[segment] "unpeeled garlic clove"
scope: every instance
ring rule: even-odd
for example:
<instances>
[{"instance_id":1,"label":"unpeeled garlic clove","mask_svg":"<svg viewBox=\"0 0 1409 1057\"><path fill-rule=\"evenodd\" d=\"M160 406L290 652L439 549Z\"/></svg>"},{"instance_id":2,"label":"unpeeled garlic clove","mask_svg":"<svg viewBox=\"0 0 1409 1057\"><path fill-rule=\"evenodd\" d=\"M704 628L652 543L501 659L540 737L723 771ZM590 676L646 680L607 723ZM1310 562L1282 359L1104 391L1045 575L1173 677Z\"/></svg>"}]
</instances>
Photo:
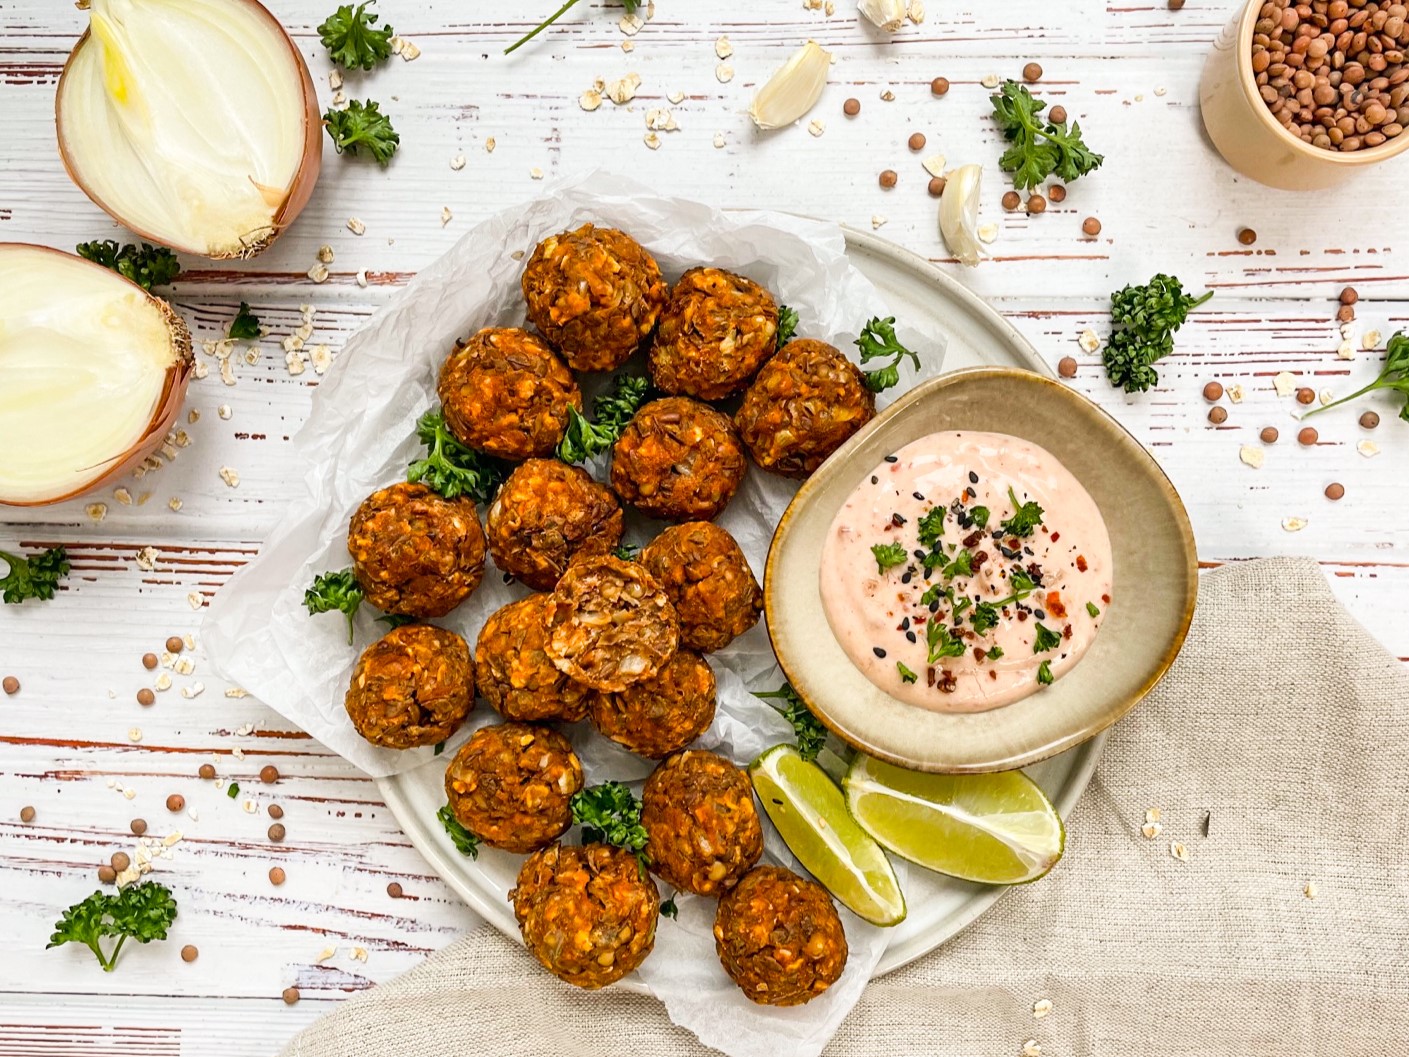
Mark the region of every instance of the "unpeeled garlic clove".
<instances>
[{"instance_id":1,"label":"unpeeled garlic clove","mask_svg":"<svg viewBox=\"0 0 1409 1057\"><path fill-rule=\"evenodd\" d=\"M789 58L758 90L749 111L750 117L760 129L768 130L784 127L806 115L819 99L825 86L831 63L831 54L812 41L808 41Z\"/></svg>"},{"instance_id":2,"label":"unpeeled garlic clove","mask_svg":"<svg viewBox=\"0 0 1409 1057\"><path fill-rule=\"evenodd\" d=\"M941 233L947 246L960 262L968 266L977 266L982 258L982 250L978 234L978 221L982 167L976 163L959 167L949 173L943 195L940 200L939 223Z\"/></svg>"},{"instance_id":3,"label":"unpeeled garlic clove","mask_svg":"<svg viewBox=\"0 0 1409 1057\"><path fill-rule=\"evenodd\" d=\"M876 27L891 33L897 32L904 24L907 14L907 4L902 0L858 0L858 11Z\"/></svg>"}]
</instances>

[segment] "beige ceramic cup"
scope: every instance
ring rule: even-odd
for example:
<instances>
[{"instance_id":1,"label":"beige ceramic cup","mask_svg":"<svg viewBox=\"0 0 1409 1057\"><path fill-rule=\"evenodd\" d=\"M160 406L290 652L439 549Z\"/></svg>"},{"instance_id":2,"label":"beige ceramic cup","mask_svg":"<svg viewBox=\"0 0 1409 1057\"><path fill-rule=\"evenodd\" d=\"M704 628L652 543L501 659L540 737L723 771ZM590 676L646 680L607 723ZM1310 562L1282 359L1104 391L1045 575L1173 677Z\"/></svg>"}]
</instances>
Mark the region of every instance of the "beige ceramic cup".
<instances>
[{"instance_id":1,"label":"beige ceramic cup","mask_svg":"<svg viewBox=\"0 0 1409 1057\"><path fill-rule=\"evenodd\" d=\"M1348 153L1314 147L1290 132L1278 122L1259 95L1251 63L1253 31L1265 0L1248 0L1244 8L1226 26L1205 63L1200 86L1200 103L1204 125L1217 150L1235 170L1265 185L1286 190L1315 190L1336 185L1357 171L1409 150L1409 131L1378 146Z\"/></svg>"}]
</instances>

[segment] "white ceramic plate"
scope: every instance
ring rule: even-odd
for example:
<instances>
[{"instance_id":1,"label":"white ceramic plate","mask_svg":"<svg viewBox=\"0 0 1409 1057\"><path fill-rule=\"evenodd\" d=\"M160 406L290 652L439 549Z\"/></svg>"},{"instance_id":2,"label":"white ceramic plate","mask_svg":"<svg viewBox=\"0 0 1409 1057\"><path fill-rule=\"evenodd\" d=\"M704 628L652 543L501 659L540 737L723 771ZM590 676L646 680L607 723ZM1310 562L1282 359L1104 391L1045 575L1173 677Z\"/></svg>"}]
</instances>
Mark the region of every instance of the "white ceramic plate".
<instances>
[{"instance_id":1,"label":"white ceramic plate","mask_svg":"<svg viewBox=\"0 0 1409 1057\"><path fill-rule=\"evenodd\" d=\"M921 258L871 234L846 229L847 249L851 261L877 288L898 318L924 322L947 339L946 370L988 364L1020 367L1051 374L1044 362L1013 327L971 292ZM403 829L436 872L478 913L516 941L520 936L506 895L515 882L522 857L483 847L475 861L456 853L435 816L444 801L444 762L439 760L419 769L378 780L380 791ZM877 969L877 975L897 969L939 946L975 920L1007 890L957 881L912 866L905 888L909 917L895 929L890 944ZM1105 739L1102 735L1074 749L1028 768L1026 772L1041 785L1065 819L1090 780ZM644 991L633 975L617 985L629 990Z\"/></svg>"}]
</instances>

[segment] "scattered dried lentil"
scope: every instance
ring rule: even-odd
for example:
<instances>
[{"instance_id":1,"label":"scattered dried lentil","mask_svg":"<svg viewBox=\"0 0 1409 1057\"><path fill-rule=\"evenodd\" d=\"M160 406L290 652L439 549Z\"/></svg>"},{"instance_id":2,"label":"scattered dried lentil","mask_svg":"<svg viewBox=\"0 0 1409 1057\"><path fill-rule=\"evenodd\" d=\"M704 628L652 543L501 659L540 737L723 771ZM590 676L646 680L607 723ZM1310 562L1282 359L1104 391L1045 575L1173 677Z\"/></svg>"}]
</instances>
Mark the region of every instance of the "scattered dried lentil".
<instances>
[{"instance_id":1,"label":"scattered dried lentil","mask_svg":"<svg viewBox=\"0 0 1409 1057\"><path fill-rule=\"evenodd\" d=\"M1002 196L1001 203L1004 209L1008 211L1015 211L1021 206L1022 202L1021 196L1015 191L1008 191Z\"/></svg>"},{"instance_id":2,"label":"scattered dried lentil","mask_svg":"<svg viewBox=\"0 0 1409 1057\"><path fill-rule=\"evenodd\" d=\"M1363 429L1372 430L1377 428L1380 423L1380 416L1375 411L1366 411L1360 417L1359 424Z\"/></svg>"},{"instance_id":3,"label":"scattered dried lentil","mask_svg":"<svg viewBox=\"0 0 1409 1057\"><path fill-rule=\"evenodd\" d=\"M299 1000L301 996L298 988L291 985L282 992L282 997L285 1004L290 1005L296 1004Z\"/></svg>"},{"instance_id":4,"label":"scattered dried lentil","mask_svg":"<svg viewBox=\"0 0 1409 1057\"><path fill-rule=\"evenodd\" d=\"M268 836L271 841L278 842L283 841L286 835L285 827L280 823L273 823L268 830Z\"/></svg>"},{"instance_id":5,"label":"scattered dried lentil","mask_svg":"<svg viewBox=\"0 0 1409 1057\"><path fill-rule=\"evenodd\" d=\"M1332 501L1339 501L1345 496L1345 489L1343 485L1337 482L1333 482L1327 486L1324 493L1327 498Z\"/></svg>"},{"instance_id":6,"label":"scattered dried lentil","mask_svg":"<svg viewBox=\"0 0 1409 1057\"><path fill-rule=\"evenodd\" d=\"M1358 292L1352 287L1347 286L1339 293L1339 300L1342 305L1355 305L1358 301Z\"/></svg>"},{"instance_id":7,"label":"scattered dried lentil","mask_svg":"<svg viewBox=\"0 0 1409 1057\"><path fill-rule=\"evenodd\" d=\"M1033 193L1028 199L1026 203L1026 211L1030 214L1039 214L1045 211L1047 204L1046 199L1040 194Z\"/></svg>"},{"instance_id":8,"label":"scattered dried lentil","mask_svg":"<svg viewBox=\"0 0 1409 1057\"><path fill-rule=\"evenodd\" d=\"M1040 80L1043 74L1043 69L1040 64L1033 62L1029 62L1023 68L1022 73L1024 80L1030 83L1036 82Z\"/></svg>"},{"instance_id":9,"label":"scattered dried lentil","mask_svg":"<svg viewBox=\"0 0 1409 1057\"><path fill-rule=\"evenodd\" d=\"M147 824L145 820L141 818L135 818L130 821L129 826L131 833L137 836L141 836L145 834L147 830Z\"/></svg>"},{"instance_id":10,"label":"scattered dried lentil","mask_svg":"<svg viewBox=\"0 0 1409 1057\"><path fill-rule=\"evenodd\" d=\"M153 670L158 666L159 660L157 656L153 653L148 652L143 655L142 660L143 667L148 670Z\"/></svg>"},{"instance_id":11,"label":"scattered dried lentil","mask_svg":"<svg viewBox=\"0 0 1409 1057\"><path fill-rule=\"evenodd\" d=\"M112 867L117 873L121 873L129 868L131 861L126 852L118 851L111 856L110 862Z\"/></svg>"},{"instance_id":12,"label":"scattered dried lentil","mask_svg":"<svg viewBox=\"0 0 1409 1057\"><path fill-rule=\"evenodd\" d=\"M20 682L14 675L4 677L0 683L0 687L6 695L14 696L20 689Z\"/></svg>"},{"instance_id":13,"label":"scattered dried lentil","mask_svg":"<svg viewBox=\"0 0 1409 1057\"><path fill-rule=\"evenodd\" d=\"M136 699L141 706L151 706L155 701L155 693L149 688L141 688L136 695Z\"/></svg>"},{"instance_id":14,"label":"scattered dried lentil","mask_svg":"<svg viewBox=\"0 0 1409 1057\"><path fill-rule=\"evenodd\" d=\"M1223 397L1224 393L1224 388L1221 383L1214 381L1209 381L1203 388L1203 396L1206 401L1215 402Z\"/></svg>"},{"instance_id":15,"label":"scattered dried lentil","mask_svg":"<svg viewBox=\"0 0 1409 1057\"><path fill-rule=\"evenodd\" d=\"M1309 405L1315 402L1316 396L1315 391L1308 387L1299 387L1296 392L1296 398L1299 404Z\"/></svg>"},{"instance_id":16,"label":"scattered dried lentil","mask_svg":"<svg viewBox=\"0 0 1409 1057\"><path fill-rule=\"evenodd\" d=\"M928 185L928 193L933 197L940 197L944 192L947 182L946 178L942 176L937 176L930 179Z\"/></svg>"},{"instance_id":17,"label":"scattered dried lentil","mask_svg":"<svg viewBox=\"0 0 1409 1057\"><path fill-rule=\"evenodd\" d=\"M188 944L181 949L180 955L183 961L187 963L193 962L199 957L199 952L196 946Z\"/></svg>"},{"instance_id":18,"label":"scattered dried lentil","mask_svg":"<svg viewBox=\"0 0 1409 1057\"><path fill-rule=\"evenodd\" d=\"M117 872L111 865L105 864L99 866L96 871L98 881L103 884L112 884L116 882Z\"/></svg>"},{"instance_id":19,"label":"scattered dried lentil","mask_svg":"<svg viewBox=\"0 0 1409 1057\"><path fill-rule=\"evenodd\" d=\"M898 182L898 174L893 170L886 169L879 174L879 183L882 188L887 189L894 188Z\"/></svg>"},{"instance_id":20,"label":"scattered dried lentil","mask_svg":"<svg viewBox=\"0 0 1409 1057\"><path fill-rule=\"evenodd\" d=\"M861 107L860 101L855 98L848 98L843 105L843 111L846 116L851 117L857 116L860 113Z\"/></svg>"},{"instance_id":21,"label":"scattered dried lentil","mask_svg":"<svg viewBox=\"0 0 1409 1057\"><path fill-rule=\"evenodd\" d=\"M286 877L285 871L281 867L275 866L270 869L268 873L269 879L273 885L278 886L284 884Z\"/></svg>"},{"instance_id":22,"label":"scattered dried lentil","mask_svg":"<svg viewBox=\"0 0 1409 1057\"><path fill-rule=\"evenodd\" d=\"M216 768L210 763L201 764L198 770L198 776L203 779L214 779L216 776Z\"/></svg>"},{"instance_id":23,"label":"scattered dried lentil","mask_svg":"<svg viewBox=\"0 0 1409 1057\"><path fill-rule=\"evenodd\" d=\"M26 805L22 807L19 816L22 822L27 823L32 822L36 816L36 812L34 807Z\"/></svg>"},{"instance_id":24,"label":"scattered dried lentil","mask_svg":"<svg viewBox=\"0 0 1409 1057\"><path fill-rule=\"evenodd\" d=\"M387 894L392 898L400 898L404 895L402 885L398 882L392 881L387 886Z\"/></svg>"},{"instance_id":25,"label":"scattered dried lentil","mask_svg":"<svg viewBox=\"0 0 1409 1057\"><path fill-rule=\"evenodd\" d=\"M1050 202L1055 203L1060 203L1064 201L1067 195L1067 188L1063 185L1055 184L1048 188L1047 196Z\"/></svg>"},{"instance_id":26,"label":"scattered dried lentil","mask_svg":"<svg viewBox=\"0 0 1409 1057\"><path fill-rule=\"evenodd\" d=\"M268 813L270 817L277 820L282 818L284 815L284 810L278 803L269 805L268 809Z\"/></svg>"},{"instance_id":27,"label":"scattered dried lentil","mask_svg":"<svg viewBox=\"0 0 1409 1057\"><path fill-rule=\"evenodd\" d=\"M261 770L259 776L261 781L267 784L271 784L277 781L280 776L276 767L272 765L266 765Z\"/></svg>"},{"instance_id":28,"label":"scattered dried lentil","mask_svg":"<svg viewBox=\"0 0 1409 1057\"><path fill-rule=\"evenodd\" d=\"M1099 220L1094 217L1088 217L1083 220L1082 229L1084 234L1090 237L1098 236L1101 232L1102 226Z\"/></svg>"},{"instance_id":29,"label":"scattered dried lentil","mask_svg":"<svg viewBox=\"0 0 1409 1057\"><path fill-rule=\"evenodd\" d=\"M1219 404L1209 409L1208 416L1209 422L1215 425L1221 425L1226 422L1228 415L1227 410Z\"/></svg>"},{"instance_id":30,"label":"scattered dried lentil","mask_svg":"<svg viewBox=\"0 0 1409 1057\"><path fill-rule=\"evenodd\" d=\"M185 801L183 796L179 794L171 794L166 799L166 806L169 811L175 813L184 810L185 806Z\"/></svg>"},{"instance_id":31,"label":"scattered dried lentil","mask_svg":"<svg viewBox=\"0 0 1409 1057\"><path fill-rule=\"evenodd\" d=\"M1237 233L1237 239L1239 243L1245 246L1251 246L1257 242L1257 234L1255 230L1247 227L1241 227Z\"/></svg>"},{"instance_id":32,"label":"scattered dried lentil","mask_svg":"<svg viewBox=\"0 0 1409 1057\"><path fill-rule=\"evenodd\" d=\"M1059 375L1064 378L1072 378L1076 376L1078 369L1078 363L1074 357L1066 356L1059 361L1058 368Z\"/></svg>"},{"instance_id":33,"label":"scattered dried lentil","mask_svg":"<svg viewBox=\"0 0 1409 1057\"><path fill-rule=\"evenodd\" d=\"M923 133L915 132L910 135L907 142L908 148L913 152L918 152L924 149L927 141Z\"/></svg>"},{"instance_id":34,"label":"scattered dried lentil","mask_svg":"<svg viewBox=\"0 0 1409 1057\"><path fill-rule=\"evenodd\" d=\"M1313 427L1303 427L1298 434L1298 442L1304 446L1310 446L1314 445L1318 442L1319 436L1317 430Z\"/></svg>"},{"instance_id":35,"label":"scattered dried lentil","mask_svg":"<svg viewBox=\"0 0 1409 1057\"><path fill-rule=\"evenodd\" d=\"M1063 106L1057 105L1050 110L1048 116L1050 121L1057 124L1060 124L1066 121L1068 116L1067 112Z\"/></svg>"},{"instance_id":36,"label":"scattered dried lentil","mask_svg":"<svg viewBox=\"0 0 1409 1057\"><path fill-rule=\"evenodd\" d=\"M931 91L934 96L943 96L949 91L950 85L949 81L943 77L935 77L931 83Z\"/></svg>"},{"instance_id":37,"label":"scattered dried lentil","mask_svg":"<svg viewBox=\"0 0 1409 1057\"><path fill-rule=\"evenodd\" d=\"M1264 443L1269 444L1276 443L1279 438L1279 432L1276 427L1269 426L1263 428L1260 433L1260 438Z\"/></svg>"},{"instance_id":38,"label":"scattered dried lentil","mask_svg":"<svg viewBox=\"0 0 1409 1057\"><path fill-rule=\"evenodd\" d=\"M176 654L181 653L184 648L184 642L180 636L172 635L166 641L166 651Z\"/></svg>"}]
</instances>

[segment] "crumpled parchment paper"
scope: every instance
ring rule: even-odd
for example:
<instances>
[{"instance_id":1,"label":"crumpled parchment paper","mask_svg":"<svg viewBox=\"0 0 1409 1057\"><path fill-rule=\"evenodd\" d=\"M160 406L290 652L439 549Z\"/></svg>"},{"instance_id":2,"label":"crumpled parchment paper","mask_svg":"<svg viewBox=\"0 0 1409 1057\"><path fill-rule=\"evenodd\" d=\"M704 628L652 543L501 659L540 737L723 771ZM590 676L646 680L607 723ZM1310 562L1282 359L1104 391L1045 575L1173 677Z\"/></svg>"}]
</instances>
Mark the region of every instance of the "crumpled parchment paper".
<instances>
[{"instance_id":1,"label":"crumpled parchment paper","mask_svg":"<svg viewBox=\"0 0 1409 1057\"><path fill-rule=\"evenodd\" d=\"M771 212L724 212L696 202L662 196L615 176L595 172L554 185L542 197L483 221L410 283L400 297L353 335L316 392L309 421L295 439L295 464L307 467L304 496L293 503L261 550L214 598L204 620L202 638L214 668L369 774L382 777L424 765L437 783L444 763L473 728L498 718L482 703L437 763L430 748L401 752L370 746L351 727L342 702L357 656L383 631L366 605L356 618L356 646L348 647L346 621L339 612L310 617L302 605L303 591L318 572L349 567L345 536L350 515L369 493L405 477L406 466L424 452L415 436L416 419L436 403L435 376L456 339L485 326L523 326L525 315L519 283L523 262L544 236L590 222L624 229L650 250L671 282L690 266L707 263L737 271L764 285L800 315L799 335L823 339L856 356L853 339L869 317L888 315L882 296L846 259L843 232L834 224ZM749 1003L720 970L711 934L715 901L681 895L678 920L662 919L655 949L638 974L679 1023L705 1042L737 1057L816 1057L859 996L887 944L886 933L842 910L851 954L842 980L804 1008L772 1009ZM764 749L792 737L790 724L748 689L775 689L781 681L763 622L709 659L719 682L719 714L700 743L745 764ZM718 523L734 535L761 581L773 530L797 485L754 468ZM593 734L585 723L570 733L590 783L613 779L640 784L651 765ZM483 583L465 603L437 623L457 631L473 646L485 617L527 590L518 584L506 585L490 560ZM943 340L901 320L897 327L903 342L921 353L923 377L940 373ZM629 513L626 541L644 545L661 525ZM796 867L796 862L769 826L767 858ZM901 366L901 385L877 400L882 405L918 380L911 367ZM587 468L605 480L605 455ZM604 381L584 385L588 400Z\"/></svg>"}]
</instances>

